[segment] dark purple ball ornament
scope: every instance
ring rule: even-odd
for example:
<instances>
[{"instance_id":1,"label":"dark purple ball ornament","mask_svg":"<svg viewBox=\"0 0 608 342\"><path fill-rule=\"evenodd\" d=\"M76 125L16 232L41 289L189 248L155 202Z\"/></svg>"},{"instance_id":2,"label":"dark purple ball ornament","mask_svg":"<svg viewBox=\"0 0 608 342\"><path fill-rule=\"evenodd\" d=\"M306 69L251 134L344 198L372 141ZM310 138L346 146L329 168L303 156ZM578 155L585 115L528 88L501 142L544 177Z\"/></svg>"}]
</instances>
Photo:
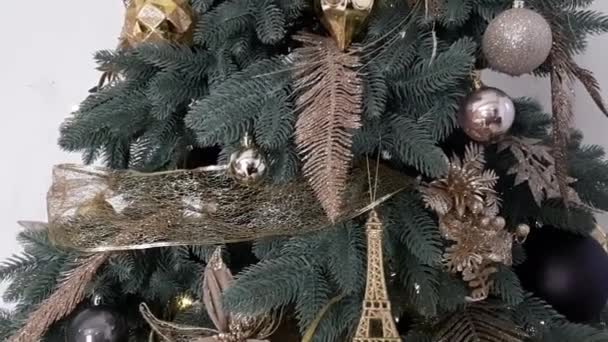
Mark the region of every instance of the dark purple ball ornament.
<instances>
[{"instance_id":1,"label":"dark purple ball ornament","mask_svg":"<svg viewBox=\"0 0 608 342\"><path fill-rule=\"evenodd\" d=\"M66 333L66 342L128 342L129 330L126 321L121 314L109 308L102 306L94 306L80 311L71 321Z\"/></svg>"},{"instance_id":2,"label":"dark purple ball ornament","mask_svg":"<svg viewBox=\"0 0 608 342\"><path fill-rule=\"evenodd\" d=\"M527 256L527 260L521 265L517 267L517 272L524 288L551 304L555 309L571 321L581 323L589 323L597 320L608 299L608 255L599 242L591 237L577 235L546 226L532 231L524 245Z\"/></svg>"}]
</instances>

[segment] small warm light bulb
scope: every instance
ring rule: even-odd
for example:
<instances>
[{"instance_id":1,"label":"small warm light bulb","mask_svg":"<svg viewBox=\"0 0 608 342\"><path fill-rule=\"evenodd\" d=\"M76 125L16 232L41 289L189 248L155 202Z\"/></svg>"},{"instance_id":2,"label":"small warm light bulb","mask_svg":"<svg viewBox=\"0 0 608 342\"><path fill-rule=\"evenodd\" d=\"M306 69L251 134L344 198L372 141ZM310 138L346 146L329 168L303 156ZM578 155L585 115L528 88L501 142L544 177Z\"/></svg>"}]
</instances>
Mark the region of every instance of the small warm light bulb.
<instances>
[{"instance_id":1,"label":"small warm light bulb","mask_svg":"<svg viewBox=\"0 0 608 342\"><path fill-rule=\"evenodd\" d=\"M177 305L180 310L185 310L191 307L194 303L194 300L189 296L185 295L181 297L180 297L178 301Z\"/></svg>"}]
</instances>

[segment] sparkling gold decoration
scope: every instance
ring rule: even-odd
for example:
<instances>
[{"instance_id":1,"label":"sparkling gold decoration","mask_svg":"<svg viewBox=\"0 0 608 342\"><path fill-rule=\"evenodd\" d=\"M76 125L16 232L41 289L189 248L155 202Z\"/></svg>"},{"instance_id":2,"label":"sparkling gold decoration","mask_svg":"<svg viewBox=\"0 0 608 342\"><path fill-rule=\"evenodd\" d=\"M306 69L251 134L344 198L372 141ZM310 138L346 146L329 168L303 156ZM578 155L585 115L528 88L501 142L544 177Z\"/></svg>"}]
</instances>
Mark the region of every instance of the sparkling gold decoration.
<instances>
[{"instance_id":1,"label":"sparkling gold decoration","mask_svg":"<svg viewBox=\"0 0 608 342\"><path fill-rule=\"evenodd\" d=\"M561 195L561 191L556 170L556 163L549 147L543 144L540 140L528 138L510 137L504 140L498 145L499 151L508 150L512 153L517 162L511 168L507 173L516 175L514 185L516 186L527 182L530 191L539 207L545 199L559 198ZM575 182L574 178L567 177L567 184L568 202L575 204L582 204L582 202L574 189L569 185Z\"/></svg>"},{"instance_id":2,"label":"sparkling gold decoration","mask_svg":"<svg viewBox=\"0 0 608 342\"><path fill-rule=\"evenodd\" d=\"M318 8L321 12L321 19L326 28L328 29L335 40L339 49L344 51L348 48L355 37L362 29L364 24L374 5L374 0L314 0L318 3Z\"/></svg>"},{"instance_id":3,"label":"sparkling gold decoration","mask_svg":"<svg viewBox=\"0 0 608 342\"><path fill-rule=\"evenodd\" d=\"M247 135L242 139L241 148L232 154L230 158L229 170L231 175L238 181L243 184L253 184L261 181L266 174L267 170L267 164L266 159L259 149L254 145L250 136Z\"/></svg>"},{"instance_id":4,"label":"sparkling gold decoration","mask_svg":"<svg viewBox=\"0 0 608 342\"><path fill-rule=\"evenodd\" d=\"M236 182L226 174L225 167L218 167L150 173L68 165L60 165L54 168L52 186L47 197L50 240L58 245L86 252L95 252L140 249L168 246L191 245L206 245L254 240L263 237L304 234L328 228L332 225L305 179L297 179L289 183L246 186ZM367 178L364 168L355 168L346 186L345 203L342 214L335 222L342 222L360 215L404 189L413 185L413 180L387 168L380 168L378 199L375 203L369 204ZM87 215L79 215L83 203L89 203L94 200L112 205L112 210L86 210Z\"/></svg>"},{"instance_id":5,"label":"sparkling gold decoration","mask_svg":"<svg viewBox=\"0 0 608 342\"><path fill-rule=\"evenodd\" d=\"M192 38L193 22L193 13L188 0L131 0L127 7L125 21L121 38L125 47L134 47L141 43L176 42L189 44Z\"/></svg>"},{"instance_id":6,"label":"sparkling gold decoration","mask_svg":"<svg viewBox=\"0 0 608 342\"><path fill-rule=\"evenodd\" d=\"M542 6L542 14L551 22L554 40L552 50L549 57L550 63L547 68L550 70L551 92L553 121L552 134L553 139L552 152L555 161L556 173L561 195L567 205L570 200L568 186L568 143L574 118L573 107L573 82L578 79L603 114L608 115L608 108L605 103L601 88L600 83L591 71L582 67L574 60L575 56L568 38L572 33L572 26L559 24L565 13L561 6ZM586 39L582 35L580 39Z\"/></svg>"},{"instance_id":7,"label":"sparkling gold decoration","mask_svg":"<svg viewBox=\"0 0 608 342\"><path fill-rule=\"evenodd\" d=\"M512 265L512 245L514 236L505 229L506 223L504 218L499 216L499 199L494 189L497 177L493 170L485 170L485 158L483 149L477 145L468 145L464 158L452 157L447 174L442 178L425 185L421 189L426 206L437 212L439 219L439 227L443 237L454 243L446 249L444 256L445 264L450 272L462 274L464 280L468 282L472 292L466 299L472 303L486 299L492 284L492 275L497 272L496 263Z\"/></svg>"},{"instance_id":8,"label":"sparkling gold decoration","mask_svg":"<svg viewBox=\"0 0 608 342\"><path fill-rule=\"evenodd\" d=\"M217 329L200 328L180 325L160 320L152 314L146 304L140 304L140 311L155 333L166 341L175 342L264 342L266 338L272 334L276 327L276 321L273 316L252 317L230 314L224 311L222 304L222 294L229 287L233 280L231 272L222 260L221 253L221 247L217 247L205 269L203 284L203 301L208 314Z\"/></svg>"},{"instance_id":9,"label":"sparkling gold decoration","mask_svg":"<svg viewBox=\"0 0 608 342\"><path fill-rule=\"evenodd\" d=\"M363 84L361 75L354 69L361 63L357 54L341 52L329 38L311 34L302 34L294 38L305 45L293 51L295 69L295 92L297 96L295 102L298 119L295 126L295 140L299 150L304 156L303 174L308 178L315 193L330 220L334 223L344 210L346 186L353 158L351 148L355 130L361 127L361 116L363 109Z\"/></svg>"},{"instance_id":10,"label":"sparkling gold decoration","mask_svg":"<svg viewBox=\"0 0 608 342\"><path fill-rule=\"evenodd\" d=\"M437 342L467 342L478 341L523 342L528 340L528 336L510 320L504 318L509 317L509 313L505 311L504 307L483 303L468 304L458 311L448 316L444 321L440 323L434 334L432 341Z\"/></svg>"},{"instance_id":11,"label":"sparkling gold decoration","mask_svg":"<svg viewBox=\"0 0 608 342\"><path fill-rule=\"evenodd\" d=\"M491 68L498 71L514 76L519 76L533 71L546 61L551 51L553 38L551 27L547 20L541 15L532 10L518 6L503 12L491 21L483 37L482 46L484 54Z\"/></svg>"},{"instance_id":12,"label":"sparkling gold decoration","mask_svg":"<svg viewBox=\"0 0 608 342\"><path fill-rule=\"evenodd\" d=\"M367 252L367 274L365 296L363 302L362 316L357 327L355 336L352 342L400 342L401 340L392 315L390 302L387 291L384 269L383 250L382 223L376 211L372 209L366 224L367 241L368 245Z\"/></svg>"}]
</instances>

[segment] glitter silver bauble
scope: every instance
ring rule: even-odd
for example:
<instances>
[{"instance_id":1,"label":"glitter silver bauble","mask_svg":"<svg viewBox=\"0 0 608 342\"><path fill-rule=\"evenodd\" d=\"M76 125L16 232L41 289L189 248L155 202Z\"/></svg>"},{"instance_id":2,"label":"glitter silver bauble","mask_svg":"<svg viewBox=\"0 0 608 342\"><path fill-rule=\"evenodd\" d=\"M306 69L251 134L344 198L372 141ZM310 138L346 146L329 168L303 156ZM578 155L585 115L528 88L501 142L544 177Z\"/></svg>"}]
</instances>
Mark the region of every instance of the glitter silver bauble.
<instances>
[{"instance_id":1,"label":"glitter silver bauble","mask_svg":"<svg viewBox=\"0 0 608 342\"><path fill-rule=\"evenodd\" d=\"M513 124L515 116L515 108L513 103L509 96L499 89L488 87L484 87L474 92L467 97L458 115L459 124L468 136L472 139L479 142L491 142L496 140L507 132Z\"/></svg>"},{"instance_id":2,"label":"glitter silver bauble","mask_svg":"<svg viewBox=\"0 0 608 342\"><path fill-rule=\"evenodd\" d=\"M503 12L490 22L484 35L482 44L483 52L491 68L497 71L514 76L519 76L533 71L545 62L550 53L552 46L552 33L550 25L544 17L530 9L522 8L513 8Z\"/></svg>"},{"instance_id":3,"label":"glitter silver bauble","mask_svg":"<svg viewBox=\"0 0 608 342\"><path fill-rule=\"evenodd\" d=\"M245 137L241 148L230 156L229 170L230 174L238 181L243 184L252 184L261 180L267 172L267 164L266 159L259 149L252 144L249 138Z\"/></svg>"}]
</instances>

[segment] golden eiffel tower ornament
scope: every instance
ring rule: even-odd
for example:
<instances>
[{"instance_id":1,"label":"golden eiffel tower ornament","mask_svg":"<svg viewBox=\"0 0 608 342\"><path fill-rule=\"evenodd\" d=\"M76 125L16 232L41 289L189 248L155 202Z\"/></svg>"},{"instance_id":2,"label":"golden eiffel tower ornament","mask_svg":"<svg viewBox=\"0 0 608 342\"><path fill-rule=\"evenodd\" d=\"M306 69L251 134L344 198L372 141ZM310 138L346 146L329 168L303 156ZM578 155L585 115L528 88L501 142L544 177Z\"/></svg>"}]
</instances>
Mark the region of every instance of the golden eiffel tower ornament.
<instances>
[{"instance_id":1,"label":"golden eiffel tower ornament","mask_svg":"<svg viewBox=\"0 0 608 342\"><path fill-rule=\"evenodd\" d=\"M382 223L376 211L372 210L366 224L366 230L368 246L367 257L367 274L366 287L362 313L353 342L397 342L401 341L391 311L391 304L389 300L386 286L383 261Z\"/></svg>"}]
</instances>

